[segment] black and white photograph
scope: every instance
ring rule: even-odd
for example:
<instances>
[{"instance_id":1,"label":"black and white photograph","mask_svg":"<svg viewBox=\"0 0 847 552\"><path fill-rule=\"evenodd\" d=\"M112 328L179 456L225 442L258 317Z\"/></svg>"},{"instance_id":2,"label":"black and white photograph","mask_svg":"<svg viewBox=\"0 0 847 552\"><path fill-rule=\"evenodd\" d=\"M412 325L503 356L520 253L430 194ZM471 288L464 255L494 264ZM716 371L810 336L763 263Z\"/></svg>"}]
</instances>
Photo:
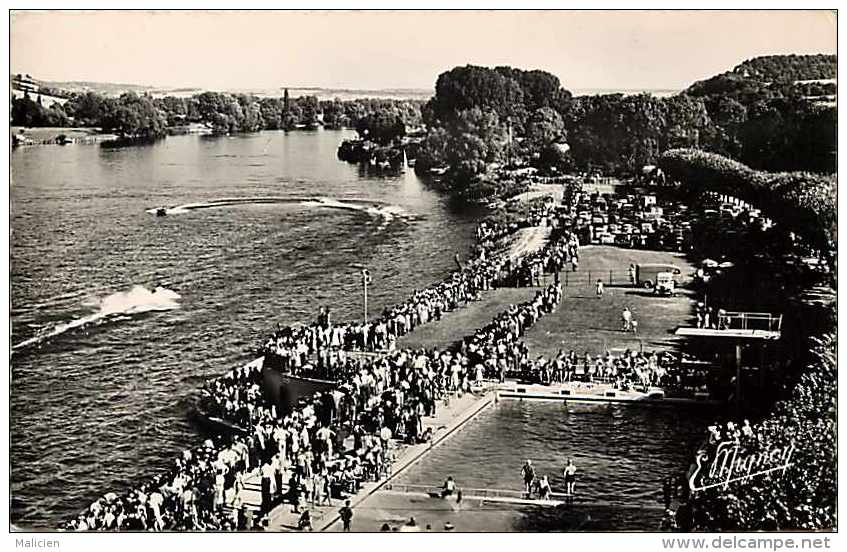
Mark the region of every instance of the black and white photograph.
<instances>
[{"instance_id":1,"label":"black and white photograph","mask_svg":"<svg viewBox=\"0 0 847 552\"><path fill-rule=\"evenodd\" d=\"M355 536L320 537L309 533L368 533L360 545L397 550L374 533L445 533L437 543L495 547L499 536L470 542L461 534L544 533L546 546L584 549L609 534L618 550L644 536L635 549L830 549L838 531L837 406L837 10L407 9L303 9L9 10L8 429L8 542L16 549L110 550L138 537L144 548L188 546L203 533L275 533L270 541L207 540L203 550L291 546L286 538L337 548ZM106 541L102 533L133 534Z\"/></svg>"}]
</instances>

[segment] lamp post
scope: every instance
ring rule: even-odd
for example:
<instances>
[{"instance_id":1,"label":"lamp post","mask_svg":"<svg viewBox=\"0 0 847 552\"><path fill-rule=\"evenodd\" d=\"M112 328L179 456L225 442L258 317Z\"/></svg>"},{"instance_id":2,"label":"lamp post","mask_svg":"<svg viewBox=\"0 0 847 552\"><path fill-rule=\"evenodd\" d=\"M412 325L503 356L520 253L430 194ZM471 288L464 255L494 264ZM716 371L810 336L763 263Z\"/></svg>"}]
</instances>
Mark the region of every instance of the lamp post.
<instances>
[{"instance_id":1,"label":"lamp post","mask_svg":"<svg viewBox=\"0 0 847 552\"><path fill-rule=\"evenodd\" d=\"M368 312L367 306L368 300L368 286L371 282L371 277L368 269L362 269L361 273L363 289L363 324L367 324Z\"/></svg>"},{"instance_id":2,"label":"lamp post","mask_svg":"<svg viewBox=\"0 0 847 552\"><path fill-rule=\"evenodd\" d=\"M507 161L507 168L512 166L512 142L513 138L512 129L512 121L510 116L506 118L507 126L508 138Z\"/></svg>"}]
</instances>

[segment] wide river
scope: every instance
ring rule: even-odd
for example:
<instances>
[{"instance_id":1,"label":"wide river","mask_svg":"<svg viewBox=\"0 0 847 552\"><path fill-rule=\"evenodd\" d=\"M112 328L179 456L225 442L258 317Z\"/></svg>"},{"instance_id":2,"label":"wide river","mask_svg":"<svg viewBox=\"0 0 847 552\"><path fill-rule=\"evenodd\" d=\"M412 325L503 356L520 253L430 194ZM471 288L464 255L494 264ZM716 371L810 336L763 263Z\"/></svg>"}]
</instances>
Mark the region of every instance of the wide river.
<instances>
[{"instance_id":1,"label":"wide river","mask_svg":"<svg viewBox=\"0 0 847 552\"><path fill-rule=\"evenodd\" d=\"M53 528L106 491L125 491L134 481L169 464L182 449L198 444L203 436L188 418L203 381L253 358L252 351L276 324L308 323L321 305L331 305L336 321L362 316L360 265L370 268L369 311L371 315L446 275L454 267L453 254L467 255L472 247L475 214L455 209L408 171L381 177L336 160L335 150L348 131L311 132L271 132L231 137L172 136L154 145L114 149L87 145L22 147L12 152L11 234L11 519L22 527ZM522 456L536 457L550 446L548 424L569 424L581 435L580 454L605 454L624 449L633 462L643 453L658 457L659 466L678 460L679 453L662 446L689 438L695 425L662 423L640 434L616 417L531 409L498 409L493 421L503 416L529 420L534 432L522 431ZM484 432L496 447L513 441L512 431L500 432ZM154 216L158 206L170 207L168 217Z\"/></svg>"}]
</instances>

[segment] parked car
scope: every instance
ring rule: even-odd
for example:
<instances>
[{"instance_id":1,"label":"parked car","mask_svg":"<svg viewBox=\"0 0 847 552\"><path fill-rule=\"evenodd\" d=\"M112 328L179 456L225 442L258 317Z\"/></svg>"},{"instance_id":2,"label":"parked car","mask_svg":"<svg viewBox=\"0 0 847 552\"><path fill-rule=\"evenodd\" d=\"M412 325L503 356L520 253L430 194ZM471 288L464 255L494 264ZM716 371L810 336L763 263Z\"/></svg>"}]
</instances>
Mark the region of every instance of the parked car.
<instances>
[{"instance_id":1,"label":"parked car","mask_svg":"<svg viewBox=\"0 0 847 552\"><path fill-rule=\"evenodd\" d=\"M659 273L669 273L675 277L681 276L681 270L674 265L664 264L638 264L636 267L636 285L643 287L647 289L652 289L657 283Z\"/></svg>"},{"instance_id":2,"label":"parked car","mask_svg":"<svg viewBox=\"0 0 847 552\"><path fill-rule=\"evenodd\" d=\"M676 282L673 273L669 272L659 272L656 276L656 280L654 288L654 294L672 296L676 294Z\"/></svg>"},{"instance_id":3,"label":"parked car","mask_svg":"<svg viewBox=\"0 0 847 552\"><path fill-rule=\"evenodd\" d=\"M634 243L634 239L632 235L628 234L619 234L615 236L615 245L623 247L633 247Z\"/></svg>"}]
</instances>

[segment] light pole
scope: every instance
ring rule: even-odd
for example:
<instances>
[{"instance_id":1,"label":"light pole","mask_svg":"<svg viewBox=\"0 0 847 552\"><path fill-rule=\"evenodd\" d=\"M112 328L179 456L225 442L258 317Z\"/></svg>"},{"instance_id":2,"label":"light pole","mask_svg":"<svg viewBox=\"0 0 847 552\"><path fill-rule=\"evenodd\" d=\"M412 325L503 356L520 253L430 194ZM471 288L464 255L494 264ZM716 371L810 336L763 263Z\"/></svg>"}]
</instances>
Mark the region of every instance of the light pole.
<instances>
[{"instance_id":1,"label":"light pole","mask_svg":"<svg viewBox=\"0 0 847 552\"><path fill-rule=\"evenodd\" d=\"M363 324L367 324L368 312L367 306L368 300L368 284L371 283L371 277L368 269L362 269L361 273L362 277L363 293Z\"/></svg>"}]
</instances>

